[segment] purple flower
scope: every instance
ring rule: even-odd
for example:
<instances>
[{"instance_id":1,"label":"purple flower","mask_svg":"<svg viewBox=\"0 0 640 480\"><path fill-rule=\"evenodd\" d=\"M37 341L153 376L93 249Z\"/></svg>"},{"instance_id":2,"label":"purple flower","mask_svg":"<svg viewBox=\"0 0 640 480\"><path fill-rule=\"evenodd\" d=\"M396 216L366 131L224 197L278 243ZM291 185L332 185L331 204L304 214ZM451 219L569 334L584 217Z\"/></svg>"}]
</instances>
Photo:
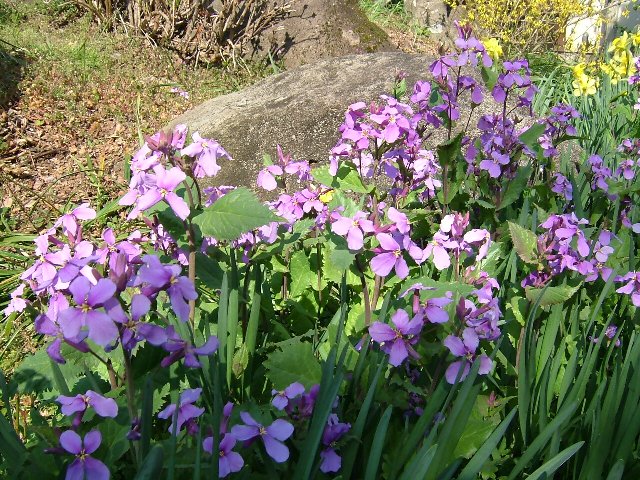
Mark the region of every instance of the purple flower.
<instances>
[{"instance_id":1,"label":"purple flower","mask_svg":"<svg viewBox=\"0 0 640 480\"><path fill-rule=\"evenodd\" d=\"M401 279L406 278L409 273L409 269L407 264L403 257L402 252L403 248L390 234L384 233L378 233L375 238L380 242L380 247L373 249L376 254L371 261L371 268L375 274L383 277L387 275L394 269L397 276Z\"/></svg>"},{"instance_id":2,"label":"purple flower","mask_svg":"<svg viewBox=\"0 0 640 480\"><path fill-rule=\"evenodd\" d=\"M118 411L118 407L114 399L105 397L91 390L87 390L85 394L79 394L73 397L61 395L57 397L56 401L61 404L61 410L64 415L69 416L79 412L83 413L91 406L100 417L105 417L116 418Z\"/></svg>"},{"instance_id":3,"label":"purple flower","mask_svg":"<svg viewBox=\"0 0 640 480\"><path fill-rule=\"evenodd\" d=\"M339 471L341 467L341 457L337 454L336 449L337 442L350 430L351 425L347 423L340 423L336 414L331 414L329 417L322 436L322 442L325 447L325 449L321 451L320 456L322 461L319 469L324 473L335 472Z\"/></svg>"},{"instance_id":4,"label":"purple flower","mask_svg":"<svg viewBox=\"0 0 640 480\"><path fill-rule=\"evenodd\" d=\"M446 338L443 343L455 357L462 357L461 360L452 363L447 369L445 375L447 382L451 384L455 384L460 371L462 371L459 381L464 380L468 375L471 367L477 355L475 353L479 345L479 338L473 328L466 328L463 332L462 339L451 335ZM478 373L482 375L490 372L493 366L493 363L490 358L483 354L479 356L480 361L480 365Z\"/></svg>"},{"instance_id":5,"label":"purple flower","mask_svg":"<svg viewBox=\"0 0 640 480\"><path fill-rule=\"evenodd\" d=\"M214 140L202 138L198 132L194 132L192 136L193 143L181 150L181 154L186 156L195 157L196 159L193 165L193 170L195 178L211 177L217 175L221 168L217 163L218 159L225 157L231 160L230 156L218 142Z\"/></svg>"},{"instance_id":6,"label":"purple flower","mask_svg":"<svg viewBox=\"0 0 640 480\"><path fill-rule=\"evenodd\" d=\"M176 436L181 430L186 423L189 432L193 431L193 426L197 432L197 427L195 423L195 419L204 413L205 408L197 407L192 404L198 400L202 391L202 388L188 389L181 393L178 405L174 404L170 404L157 415L160 419L172 419L176 410L178 408L177 421L175 428ZM171 434L174 430L174 424L172 420L171 424L168 429Z\"/></svg>"},{"instance_id":7,"label":"purple flower","mask_svg":"<svg viewBox=\"0 0 640 480\"><path fill-rule=\"evenodd\" d=\"M135 284L146 283L156 291L162 290L166 288L168 294L173 308L177 316L183 321L187 321L189 317L189 309L188 300L195 300L198 296L193 284L186 276L180 276L181 268L176 265L164 265L160 262L159 258L153 255L147 255L142 258L144 263L138 272L138 278Z\"/></svg>"},{"instance_id":8,"label":"purple flower","mask_svg":"<svg viewBox=\"0 0 640 480\"><path fill-rule=\"evenodd\" d=\"M298 382L294 382L283 390L282 391L272 390L272 395L275 395L272 401L274 407L279 410L283 410L288 406L290 401L301 395L305 393L305 386Z\"/></svg>"},{"instance_id":9,"label":"purple flower","mask_svg":"<svg viewBox=\"0 0 640 480\"><path fill-rule=\"evenodd\" d=\"M46 314L40 314L35 320L35 329L37 333L55 338L46 350L49 357L57 363L64 364L66 360L62 357L61 350L63 341L80 351L85 353L89 351L89 347L84 340L86 337L86 332L82 332L74 339L65 338L58 323L58 318L59 312L68 309L69 305L65 296L59 292L55 292L50 299L48 309Z\"/></svg>"},{"instance_id":10,"label":"purple flower","mask_svg":"<svg viewBox=\"0 0 640 480\"><path fill-rule=\"evenodd\" d=\"M141 339L137 334L137 327L141 318L149 312L151 305L150 300L145 296L141 294L135 294L131 301L131 316L129 317L124 311L119 301L115 300L107 304L106 308L109 315L114 321L120 323L123 328L120 335L122 343L125 349L131 351Z\"/></svg>"},{"instance_id":11,"label":"purple flower","mask_svg":"<svg viewBox=\"0 0 640 480\"><path fill-rule=\"evenodd\" d=\"M367 219L366 213L359 211L355 213L353 217L344 217L338 214L335 214L336 219L332 222L331 227L332 232L342 236L346 236L349 249L355 251L359 250L363 247L364 241L364 233L370 233L375 230L373 222Z\"/></svg>"},{"instance_id":12,"label":"purple flower","mask_svg":"<svg viewBox=\"0 0 640 480\"><path fill-rule=\"evenodd\" d=\"M612 339L616 336L618 329L619 328L615 325L609 325L606 329L604 333L605 338L608 338L607 342L610 343ZM620 347L621 345L621 341L618 337L615 342L615 347ZM590 337L593 343L598 343L600 338L596 337Z\"/></svg>"},{"instance_id":13,"label":"purple flower","mask_svg":"<svg viewBox=\"0 0 640 480\"><path fill-rule=\"evenodd\" d=\"M241 455L232 450L238 440L231 434L225 434L219 444L219 478L224 478L230 474L240 471L244 465L244 461ZM203 449L207 452L211 454L213 453L213 437L208 437L203 440Z\"/></svg>"},{"instance_id":14,"label":"purple flower","mask_svg":"<svg viewBox=\"0 0 640 480\"><path fill-rule=\"evenodd\" d=\"M293 433L294 429L293 425L286 421L281 419L276 419L270 426L265 427L254 420L252 416L247 412L241 412L240 415L245 425L236 425L232 427L231 434L240 441L249 441L259 437L263 442L268 455L277 463L285 462L289 457L289 449L283 442L289 438Z\"/></svg>"},{"instance_id":15,"label":"purple flower","mask_svg":"<svg viewBox=\"0 0 640 480\"><path fill-rule=\"evenodd\" d=\"M314 385L309 390L309 392L293 399L290 399L285 409L286 413L294 420L300 420L311 417L315 404L316 399L319 392L319 385Z\"/></svg>"},{"instance_id":16,"label":"purple flower","mask_svg":"<svg viewBox=\"0 0 640 480\"><path fill-rule=\"evenodd\" d=\"M633 305L640 308L640 272L633 272L629 272L629 273L622 277L616 278L616 281L628 281L627 284L617 289L616 292L630 295Z\"/></svg>"},{"instance_id":17,"label":"purple flower","mask_svg":"<svg viewBox=\"0 0 640 480\"><path fill-rule=\"evenodd\" d=\"M110 279L100 279L93 287L85 277L78 277L71 284L69 288L77 307L67 309L60 312L58 321L65 338L73 340L78 337L83 326L88 328L88 337L100 346L106 346L118 337L118 330L113 321L105 312L97 310L112 298L116 290L115 284Z\"/></svg>"},{"instance_id":18,"label":"purple flower","mask_svg":"<svg viewBox=\"0 0 640 480\"><path fill-rule=\"evenodd\" d=\"M567 200L572 200L572 185L567 178L563 175L559 173L554 173L554 183L551 189L553 192L558 194L562 196Z\"/></svg>"},{"instance_id":19,"label":"purple flower","mask_svg":"<svg viewBox=\"0 0 640 480\"><path fill-rule=\"evenodd\" d=\"M73 462L68 466L65 479L70 480L90 479L93 480L108 480L110 476L110 472L104 463L90 456L94 452L98 449L101 443L101 433L97 430L93 430L85 435L84 440L75 432L71 430L67 430L60 435L60 444L63 449L76 456Z\"/></svg>"},{"instance_id":20,"label":"purple flower","mask_svg":"<svg viewBox=\"0 0 640 480\"><path fill-rule=\"evenodd\" d=\"M433 240L425 247L424 254L425 259L431 257L432 257L434 264L439 271L449 267L451 265L451 261L449 253L446 248L448 236L439 231L434 234Z\"/></svg>"},{"instance_id":21,"label":"purple flower","mask_svg":"<svg viewBox=\"0 0 640 480\"><path fill-rule=\"evenodd\" d=\"M165 331L167 338L161 346L171 354L161 361L161 366L165 368L184 357L184 366L191 368L200 368L201 365L196 356L207 356L213 354L218 348L219 342L216 336L210 336L204 344L199 347L194 347L188 340L183 340L175 330L173 326L168 326ZM143 332L148 333L148 327L144 327Z\"/></svg>"},{"instance_id":22,"label":"purple flower","mask_svg":"<svg viewBox=\"0 0 640 480\"><path fill-rule=\"evenodd\" d=\"M395 328L389 325L381 322L373 322L369 328L369 333L374 341L381 344L381 348L385 353L389 354L389 363L394 366L398 366L410 355L415 358L419 358L417 352L413 349L412 345L416 343L423 326L423 318L421 314L416 315L410 320L406 311L402 310L397 310L391 318Z\"/></svg>"},{"instance_id":23,"label":"purple flower","mask_svg":"<svg viewBox=\"0 0 640 480\"><path fill-rule=\"evenodd\" d=\"M180 197L174 191L179 184L185 180L186 174L178 167L173 167L167 171L161 164L154 167L155 179L155 185L149 185L148 190L137 199L137 211L145 211L164 199L167 202L173 211L180 219L184 220L189 216L190 210L185 201Z\"/></svg>"}]
</instances>

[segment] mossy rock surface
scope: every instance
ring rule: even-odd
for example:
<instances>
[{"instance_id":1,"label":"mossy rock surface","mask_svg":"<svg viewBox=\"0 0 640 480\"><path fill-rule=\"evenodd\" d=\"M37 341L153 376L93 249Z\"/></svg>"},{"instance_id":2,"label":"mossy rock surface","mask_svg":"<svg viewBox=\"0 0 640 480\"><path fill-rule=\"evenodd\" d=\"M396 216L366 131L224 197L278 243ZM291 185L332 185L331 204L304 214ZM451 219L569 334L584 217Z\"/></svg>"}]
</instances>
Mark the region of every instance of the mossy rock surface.
<instances>
[{"instance_id":1,"label":"mossy rock surface","mask_svg":"<svg viewBox=\"0 0 640 480\"><path fill-rule=\"evenodd\" d=\"M357 0L299 0L293 3L294 11L291 15L261 35L255 42L253 56L260 59L270 52L273 58L282 61L287 68L294 67L315 62L322 59L356 53L366 53L395 50L386 33L377 26L369 21L363 11L359 8Z\"/></svg>"}]
</instances>

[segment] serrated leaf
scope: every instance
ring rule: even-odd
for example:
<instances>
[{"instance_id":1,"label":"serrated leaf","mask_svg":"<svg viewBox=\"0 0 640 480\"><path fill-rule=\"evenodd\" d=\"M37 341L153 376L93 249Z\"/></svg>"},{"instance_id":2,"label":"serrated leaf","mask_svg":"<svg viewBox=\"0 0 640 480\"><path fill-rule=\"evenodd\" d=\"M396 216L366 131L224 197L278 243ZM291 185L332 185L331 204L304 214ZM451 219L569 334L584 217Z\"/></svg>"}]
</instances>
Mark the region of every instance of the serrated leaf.
<instances>
[{"instance_id":1,"label":"serrated leaf","mask_svg":"<svg viewBox=\"0 0 640 480\"><path fill-rule=\"evenodd\" d=\"M568 286L568 285L539 288L528 287L525 289L526 297L530 302L535 303L540 297L540 306L548 306L562 303L568 300L577 292L581 285L581 283L575 287Z\"/></svg>"},{"instance_id":2,"label":"serrated leaf","mask_svg":"<svg viewBox=\"0 0 640 480\"><path fill-rule=\"evenodd\" d=\"M268 355L264 365L266 369L266 375L273 384L276 389L281 390L287 387L292 383L297 381L303 384L307 388L319 383L322 374L320 364L313 352L313 345L309 342L303 342L298 339L294 339L287 344L285 348L276 350Z\"/></svg>"},{"instance_id":3,"label":"serrated leaf","mask_svg":"<svg viewBox=\"0 0 640 480\"><path fill-rule=\"evenodd\" d=\"M510 235L515 249L518 255L525 263L534 264L536 263L537 237L535 233L529 230L524 228L517 224L512 222L508 222Z\"/></svg>"},{"instance_id":4,"label":"serrated leaf","mask_svg":"<svg viewBox=\"0 0 640 480\"><path fill-rule=\"evenodd\" d=\"M193 218L193 222L200 227L203 235L213 237L219 240L235 240L242 234L275 221L283 221L283 219L274 214L266 205L262 204L252 192L245 188L237 188L223 196L210 206Z\"/></svg>"},{"instance_id":5,"label":"serrated leaf","mask_svg":"<svg viewBox=\"0 0 640 480\"><path fill-rule=\"evenodd\" d=\"M329 172L329 166L323 166L314 168L311 173L314 179L318 182L328 187L332 187L344 191L352 191L358 193L367 193L372 189L364 185L360 176L354 165L343 161L334 177Z\"/></svg>"}]
</instances>

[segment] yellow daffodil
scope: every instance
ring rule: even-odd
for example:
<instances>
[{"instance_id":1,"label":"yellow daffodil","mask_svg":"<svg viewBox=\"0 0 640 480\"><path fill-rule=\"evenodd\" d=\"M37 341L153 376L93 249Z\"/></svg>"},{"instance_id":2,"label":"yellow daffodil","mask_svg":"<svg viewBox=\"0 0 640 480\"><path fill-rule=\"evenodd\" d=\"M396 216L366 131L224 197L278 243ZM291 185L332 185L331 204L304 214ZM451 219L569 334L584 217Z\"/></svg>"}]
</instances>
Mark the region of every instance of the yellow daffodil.
<instances>
[{"instance_id":1,"label":"yellow daffodil","mask_svg":"<svg viewBox=\"0 0 640 480\"><path fill-rule=\"evenodd\" d=\"M598 80L585 74L582 74L573 81L572 84L574 91L573 92L574 96L586 96L595 94L597 89L598 84Z\"/></svg>"},{"instance_id":2,"label":"yellow daffodil","mask_svg":"<svg viewBox=\"0 0 640 480\"><path fill-rule=\"evenodd\" d=\"M489 38L482 42L488 55L495 61L496 61L503 55L503 51L502 47L499 42L497 38Z\"/></svg>"},{"instance_id":3,"label":"yellow daffodil","mask_svg":"<svg viewBox=\"0 0 640 480\"><path fill-rule=\"evenodd\" d=\"M629 46L630 40L629 34L625 31L622 35L614 39L608 49L609 52L618 51L622 51L626 50Z\"/></svg>"}]
</instances>

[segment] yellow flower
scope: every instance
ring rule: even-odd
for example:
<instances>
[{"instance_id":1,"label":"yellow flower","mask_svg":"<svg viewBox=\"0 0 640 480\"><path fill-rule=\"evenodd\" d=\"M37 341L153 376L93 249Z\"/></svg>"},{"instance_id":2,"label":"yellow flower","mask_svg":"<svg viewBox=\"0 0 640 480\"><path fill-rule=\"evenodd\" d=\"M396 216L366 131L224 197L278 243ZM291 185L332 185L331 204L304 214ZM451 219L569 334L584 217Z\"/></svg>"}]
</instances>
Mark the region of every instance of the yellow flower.
<instances>
[{"instance_id":1,"label":"yellow flower","mask_svg":"<svg viewBox=\"0 0 640 480\"><path fill-rule=\"evenodd\" d=\"M636 46L636 47L640 45L640 32L635 33L631 34L631 40L634 46Z\"/></svg>"},{"instance_id":2,"label":"yellow flower","mask_svg":"<svg viewBox=\"0 0 640 480\"><path fill-rule=\"evenodd\" d=\"M502 47L499 42L497 38L489 38L482 42L488 55L495 61L496 61L503 55L503 51Z\"/></svg>"},{"instance_id":3,"label":"yellow flower","mask_svg":"<svg viewBox=\"0 0 640 480\"><path fill-rule=\"evenodd\" d=\"M598 84L598 80L585 74L582 74L573 81L572 84L574 91L573 92L574 96L586 96L595 94L597 89Z\"/></svg>"},{"instance_id":4,"label":"yellow flower","mask_svg":"<svg viewBox=\"0 0 640 480\"><path fill-rule=\"evenodd\" d=\"M574 77L577 78L585 74L586 66L587 65L583 62L582 62L575 65L572 70L573 72Z\"/></svg>"},{"instance_id":5,"label":"yellow flower","mask_svg":"<svg viewBox=\"0 0 640 480\"><path fill-rule=\"evenodd\" d=\"M622 35L614 39L609 47L608 52L618 51L622 51L626 50L629 46L630 39L628 33L624 32Z\"/></svg>"}]
</instances>

